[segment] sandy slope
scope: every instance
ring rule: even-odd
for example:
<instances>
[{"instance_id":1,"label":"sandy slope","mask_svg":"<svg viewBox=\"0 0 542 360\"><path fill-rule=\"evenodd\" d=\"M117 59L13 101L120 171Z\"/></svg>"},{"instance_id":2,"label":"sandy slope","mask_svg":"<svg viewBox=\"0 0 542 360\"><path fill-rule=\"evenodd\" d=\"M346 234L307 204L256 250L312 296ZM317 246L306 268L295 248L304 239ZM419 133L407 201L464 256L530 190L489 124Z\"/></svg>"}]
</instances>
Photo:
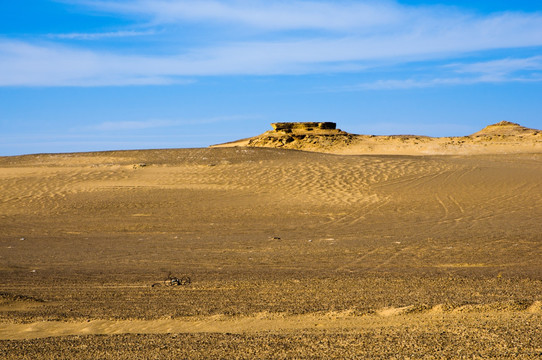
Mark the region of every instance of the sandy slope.
<instances>
[{"instance_id":1,"label":"sandy slope","mask_svg":"<svg viewBox=\"0 0 542 360\"><path fill-rule=\"evenodd\" d=\"M203 357L262 358L366 356L390 358L389 348L404 356L466 357L470 356L536 358L542 353L540 297L542 290L542 155L535 153L458 156L349 156L264 148L210 148L0 157L0 340L0 358L47 358L56 353L69 358L87 358L112 354L119 357L137 350L133 357L190 358ZM194 283L183 288L150 287L169 272L190 274ZM183 347L163 347L173 334L183 334Z\"/></svg>"}]
</instances>

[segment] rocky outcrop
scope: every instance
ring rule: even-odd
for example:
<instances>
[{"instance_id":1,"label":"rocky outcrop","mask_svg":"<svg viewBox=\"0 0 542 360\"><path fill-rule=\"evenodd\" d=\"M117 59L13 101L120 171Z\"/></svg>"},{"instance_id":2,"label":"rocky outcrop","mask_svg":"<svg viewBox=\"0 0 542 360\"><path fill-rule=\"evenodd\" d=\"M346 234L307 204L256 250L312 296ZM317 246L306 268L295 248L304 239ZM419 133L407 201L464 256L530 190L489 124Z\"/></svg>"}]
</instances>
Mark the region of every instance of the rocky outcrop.
<instances>
[{"instance_id":1,"label":"rocky outcrop","mask_svg":"<svg viewBox=\"0 0 542 360\"><path fill-rule=\"evenodd\" d=\"M312 131L316 129L325 130L332 130L336 129L336 123L332 122L281 122L277 123L272 123L271 125L275 131L291 131L295 130L308 131Z\"/></svg>"},{"instance_id":2,"label":"rocky outcrop","mask_svg":"<svg viewBox=\"0 0 542 360\"><path fill-rule=\"evenodd\" d=\"M262 147L283 148L303 150L322 149L340 146L346 146L350 145L355 137L355 135L344 133L338 133L336 134L288 134L283 136L265 135L250 139L247 146L252 147Z\"/></svg>"},{"instance_id":3,"label":"rocky outcrop","mask_svg":"<svg viewBox=\"0 0 542 360\"><path fill-rule=\"evenodd\" d=\"M338 146L346 146L350 144L355 135L349 134L336 128L336 123L332 122L282 122L270 124L274 130L268 131L261 135L250 139L247 146L254 147L269 147L276 148L278 147L292 149L309 150L312 148L328 148Z\"/></svg>"}]
</instances>

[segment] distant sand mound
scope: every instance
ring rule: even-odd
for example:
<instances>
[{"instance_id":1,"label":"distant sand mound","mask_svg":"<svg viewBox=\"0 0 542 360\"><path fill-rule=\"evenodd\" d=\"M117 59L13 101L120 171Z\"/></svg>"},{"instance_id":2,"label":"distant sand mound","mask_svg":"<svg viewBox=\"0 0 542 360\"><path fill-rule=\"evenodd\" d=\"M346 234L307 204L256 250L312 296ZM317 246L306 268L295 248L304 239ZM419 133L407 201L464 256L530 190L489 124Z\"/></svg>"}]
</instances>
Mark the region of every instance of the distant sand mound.
<instances>
[{"instance_id":1,"label":"distant sand mound","mask_svg":"<svg viewBox=\"0 0 542 360\"><path fill-rule=\"evenodd\" d=\"M295 122L275 123L271 124L274 129L257 136L214 146L212 147L254 147L281 148L317 152L354 155L371 154L410 155L457 155L480 154L523 153L537 153L542 152L542 132L538 130L527 128L512 122L503 121L486 127L480 131L468 136L458 137L443 137L437 138L415 135L399 135L381 136L352 134L336 128L336 124L331 122Z\"/></svg>"},{"instance_id":2,"label":"distant sand mound","mask_svg":"<svg viewBox=\"0 0 542 360\"><path fill-rule=\"evenodd\" d=\"M519 124L511 122L506 121L502 121L495 124L490 125L479 131L470 136L493 136L497 135L506 136L529 135L536 135L541 131L534 129L524 127Z\"/></svg>"}]
</instances>

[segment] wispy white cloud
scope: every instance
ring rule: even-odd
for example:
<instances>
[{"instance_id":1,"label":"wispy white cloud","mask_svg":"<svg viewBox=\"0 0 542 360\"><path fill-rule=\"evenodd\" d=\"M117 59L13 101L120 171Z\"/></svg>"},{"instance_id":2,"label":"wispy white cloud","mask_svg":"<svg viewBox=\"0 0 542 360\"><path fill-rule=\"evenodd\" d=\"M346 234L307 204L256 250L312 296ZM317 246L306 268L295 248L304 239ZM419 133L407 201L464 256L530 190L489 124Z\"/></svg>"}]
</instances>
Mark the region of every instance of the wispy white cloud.
<instances>
[{"instance_id":1,"label":"wispy white cloud","mask_svg":"<svg viewBox=\"0 0 542 360\"><path fill-rule=\"evenodd\" d=\"M272 30L312 29L335 30L341 30L356 29L396 23L407 19L409 14L394 2L386 0L359 2L303 1L267 0L203 0L197 1L177 0L96 1L92 0L71 1L97 10L128 16L135 16L147 18L156 23L176 23L189 21L196 22L218 22Z\"/></svg>"},{"instance_id":2,"label":"wispy white cloud","mask_svg":"<svg viewBox=\"0 0 542 360\"><path fill-rule=\"evenodd\" d=\"M234 115L230 116L225 116L205 118L183 119L152 119L140 121L109 121L87 127L88 130L107 131L124 131L141 130L159 128L184 126L185 125L196 125L211 124L223 122L242 121L257 119L259 117L255 115Z\"/></svg>"},{"instance_id":3,"label":"wispy white cloud","mask_svg":"<svg viewBox=\"0 0 542 360\"><path fill-rule=\"evenodd\" d=\"M86 50L47 43L38 45L15 41L0 41L0 85L7 86L99 86L122 85L162 85L194 82L193 77L202 76L243 75L304 74L319 72L339 72L358 71L379 65L379 61L410 61L441 57L441 47L435 39L434 46L428 45L424 47L402 47L402 38L386 39L358 39L352 38L333 41L325 39L268 43L243 43L198 50L175 56L149 56L127 55ZM456 79L431 80L433 85L451 83L467 83L472 80ZM376 84L375 87L398 86L389 81ZM472 71L476 68L473 66L457 67L457 71ZM490 66L520 65L514 63L506 64L495 63ZM430 84L411 83L410 86L426 86ZM478 81L488 81L487 77L480 77ZM489 45L480 43L480 47Z\"/></svg>"},{"instance_id":4,"label":"wispy white cloud","mask_svg":"<svg viewBox=\"0 0 542 360\"><path fill-rule=\"evenodd\" d=\"M406 89L425 88L441 86L467 85L488 83L533 82L542 82L542 56L536 56L525 58L510 58L465 64L457 63L447 65L443 68L451 70L452 74L444 77L395 79L381 80L334 88L325 90L333 92L368 90L397 90Z\"/></svg>"},{"instance_id":5,"label":"wispy white cloud","mask_svg":"<svg viewBox=\"0 0 542 360\"><path fill-rule=\"evenodd\" d=\"M0 40L0 85L7 86L112 86L135 85L166 85L176 83L189 83L194 81L189 79L179 79L174 77L175 72L166 70L171 68L167 59L127 56L68 47L50 43L36 45L24 42L4 40ZM161 68L166 65L166 69Z\"/></svg>"},{"instance_id":6,"label":"wispy white cloud","mask_svg":"<svg viewBox=\"0 0 542 360\"><path fill-rule=\"evenodd\" d=\"M397 90L408 89L425 88L441 86L468 85L483 83L487 83L504 82L504 79L497 79L489 77L482 77L463 78L456 77L444 78L422 79L401 79L379 80L372 82L362 83L354 85L331 89L332 92L350 91L369 90ZM510 79L506 81L520 81L520 79Z\"/></svg>"},{"instance_id":7,"label":"wispy white cloud","mask_svg":"<svg viewBox=\"0 0 542 360\"><path fill-rule=\"evenodd\" d=\"M149 55L148 49L135 47L127 54L120 49L110 50L88 50L80 46L62 46L54 42L38 43L0 39L0 86L99 86L122 85L159 85L181 83L199 76L303 74L360 71L392 62L396 64L422 60L443 59L475 51L542 46L542 13L507 13L476 15L444 7L420 7L404 6L392 1L365 2L228 0L175 1L167 0L105 1L73 0L69 2L99 10L136 18L143 22L152 21L155 25L197 23L191 26L209 25L213 32L212 43L181 41L185 34L169 34L167 55ZM370 85L376 88L430 86L441 84L468 82L460 77L458 79L410 80L410 84L394 80ZM65 34L67 39L88 40L116 36L131 36L130 32L112 32L99 34ZM257 40L245 38L245 31L231 32L229 24L237 24L247 29L257 29L265 34ZM292 34L275 30L306 30Z\"/></svg>"},{"instance_id":8,"label":"wispy white cloud","mask_svg":"<svg viewBox=\"0 0 542 360\"><path fill-rule=\"evenodd\" d=\"M108 122L104 122L95 126L88 127L94 130L104 131L133 130L139 130L175 126L175 121L165 120L148 120L146 121L124 121Z\"/></svg>"},{"instance_id":9,"label":"wispy white cloud","mask_svg":"<svg viewBox=\"0 0 542 360\"><path fill-rule=\"evenodd\" d=\"M98 40L110 38L116 38L133 37L153 35L157 34L157 30L149 30L145 31L119 31L113 32L91 33L76 33L54 34L48 34L47 37L54 39L64 39L87 40Z\"/></svg>"},{"instance_id":10,"label":"wispy white cloud","mask_svg":"<svg viewBox=\"0 0 542 360\"><path fill-rule=\"evenodd\" d=\"M380 80L372 82L361 83L353 85L330 89L331 92L353 91L366 90L396 90L432 87L446 85L459 85L472 84L475 82L471 79L451 78L437 78L433 79L424 80L414 79L402 79Z\"/></svg>"},{"instance_id":11,"label":"wispy white cloud","mask_svg":"<svg viewBox=\"0 0 542 360\"><path fill-rule=\"evenodd\" d=\"M458 73L471 73L496 74L503 75L521 71L542 71L542 56L531 56L533 57L521 58L509 58L466 64L450 64L448 66Z\"/></svg>"}]
</instances>

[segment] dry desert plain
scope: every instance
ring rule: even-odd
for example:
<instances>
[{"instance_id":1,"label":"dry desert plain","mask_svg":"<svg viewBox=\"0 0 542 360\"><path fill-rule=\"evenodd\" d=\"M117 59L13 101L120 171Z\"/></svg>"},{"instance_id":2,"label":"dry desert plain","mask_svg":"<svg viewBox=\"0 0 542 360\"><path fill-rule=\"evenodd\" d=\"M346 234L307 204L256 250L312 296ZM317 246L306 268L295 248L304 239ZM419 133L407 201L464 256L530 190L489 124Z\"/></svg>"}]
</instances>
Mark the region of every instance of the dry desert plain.
<instances>
[{"instance_id":1,"label":"dry desert plain","mask_svg":"<svg viewBox=\"0 0 542 360\"><path fill-rule=\"evenodd\" d=\"M468 147L449 155L411 154L382 155L365 147L357 156L274 148L244 147L31 155L0 158L0 359L89 359L112 358L140 359L257 358L428 358L487 358L540 359L542 355L542 157L539 133L535 133L534 143L526 145L511 138L497 146L490 139L470 152ZM192 284L174 287L156 286L169 272L191 276ZM404 150L406 141L388 138Z\"/></svg>"}]
</instances>

